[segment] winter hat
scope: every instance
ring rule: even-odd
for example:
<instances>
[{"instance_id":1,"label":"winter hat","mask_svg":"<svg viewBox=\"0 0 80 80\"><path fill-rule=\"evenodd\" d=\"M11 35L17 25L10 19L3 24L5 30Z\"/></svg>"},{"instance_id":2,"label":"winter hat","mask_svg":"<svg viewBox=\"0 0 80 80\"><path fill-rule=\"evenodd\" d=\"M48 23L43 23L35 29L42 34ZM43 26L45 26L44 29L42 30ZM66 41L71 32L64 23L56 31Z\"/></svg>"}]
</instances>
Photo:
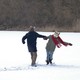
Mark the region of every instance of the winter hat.
<instances>
[{"instance_id":1,"label":"winter hat","mask_svg":"<svg viewBox=\"0 0 80 80\"><path fill-rule=\"evenodd\" d=\"M30 31L34 31L35 27L34 26L30 26Z\"/></svg>"},{"instance_id":2,"label":"winter hat","mask_svg":"<svg viewBox=\"0 0 80 80\"><path fill-rule=\"evenodd\" d=\"M60 32L56 31L55 31L53 35L55 35L53 36L57 38L59 36Z\"/></svg>"}]
</instances>

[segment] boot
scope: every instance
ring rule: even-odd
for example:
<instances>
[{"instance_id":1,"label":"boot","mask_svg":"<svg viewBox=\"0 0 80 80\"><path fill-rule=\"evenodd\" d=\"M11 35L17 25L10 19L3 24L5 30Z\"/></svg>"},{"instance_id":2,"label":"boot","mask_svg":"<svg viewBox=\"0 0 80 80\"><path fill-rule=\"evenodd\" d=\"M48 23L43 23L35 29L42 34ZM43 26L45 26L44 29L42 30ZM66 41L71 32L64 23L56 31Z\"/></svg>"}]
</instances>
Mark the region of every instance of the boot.
<instances>
[{"instance_id":1,"label":"boot","mask_svg":"<svg viewBox=\"0 0 80 80\"><path fill-rule=\"evenodd\" d=\"M49 60L50 64L52 64L52 59Z\"/></svg>"},{"instance_id":2,"label":"boot","mask_svg":"<svg viewBox=\"0 0 80 80\"><path fill-rule=\"evenodd\" d=\"M47 65L50 63L48 62L50 61L46 60Z\"/></svg>"}]
</instances>

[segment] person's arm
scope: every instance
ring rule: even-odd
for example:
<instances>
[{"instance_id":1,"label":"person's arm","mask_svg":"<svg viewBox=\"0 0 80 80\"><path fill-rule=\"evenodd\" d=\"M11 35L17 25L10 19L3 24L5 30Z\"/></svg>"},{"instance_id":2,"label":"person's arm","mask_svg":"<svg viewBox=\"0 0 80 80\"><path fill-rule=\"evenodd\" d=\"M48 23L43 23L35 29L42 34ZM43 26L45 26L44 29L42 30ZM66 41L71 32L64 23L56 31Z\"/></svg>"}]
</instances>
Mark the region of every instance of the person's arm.
<instances>
[{"instance_id":1,"label":"person's arm","mask_svg":"<svg viewBox=\"0 0 80 80\"><path fill-rule=\"evenodd\" d=\"M24 37L23 35L22 42L24 44L25 44L25 40L27 37L27 33Z\"/></svg>"},{"instance_id":2,"label":"person's arm","mask_svg":"<svg viewBox=\"0 0 80 80\"><path fill-rule=\"evenodd\" d=\"M67 42L65 42L58 36L59 41L65 46L69 46L68 45L72 46L72 44Z\"/></svg>"},{"instance_id":3,"label":"person's arm","mask_svg":"<svg viewBox=\"0 0 80 80\"><path fill-rule=\"evenodd\" d=\"M36 33L37 37L42 38L45 40L49 39L48 38L47 36Z\"/></svg>"},{"instance_id":4,"label":"person's arm","mask_svg":"<svg viewBox=\"0 0 80 80\"><path fill-rule=\"evenodd\" d=\"M66 45L72 46L72 43L65 42Z\"/></svg>"}]
</instances>

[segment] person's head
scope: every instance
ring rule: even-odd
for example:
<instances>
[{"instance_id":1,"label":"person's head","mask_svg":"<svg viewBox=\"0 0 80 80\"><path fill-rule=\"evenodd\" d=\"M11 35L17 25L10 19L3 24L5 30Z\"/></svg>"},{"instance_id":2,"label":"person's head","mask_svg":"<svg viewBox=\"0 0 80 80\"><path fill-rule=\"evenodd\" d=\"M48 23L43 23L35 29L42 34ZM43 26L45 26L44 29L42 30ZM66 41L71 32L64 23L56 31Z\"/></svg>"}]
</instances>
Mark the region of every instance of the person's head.
<instances>
[{"instance_id":1,"label":"person's head","mask_svg":"<svg viewBox=\"0 0 80 80\"><path fill-rule=\"evenodd\" d=\"M34 26L30 26L30 31L34 31L35 29L35 27Z\"/></svg>"},{"instance_id":2,"label":"person's head","mask_svg":"<svg viewBox=\"0 0 80 80\"><path fill-rule=\"evenodd\" d=\"M56 31L55 31L53 35L55 35L53 36L57 38L59 36L60 32Z\"/></svg>"}]
</instances>

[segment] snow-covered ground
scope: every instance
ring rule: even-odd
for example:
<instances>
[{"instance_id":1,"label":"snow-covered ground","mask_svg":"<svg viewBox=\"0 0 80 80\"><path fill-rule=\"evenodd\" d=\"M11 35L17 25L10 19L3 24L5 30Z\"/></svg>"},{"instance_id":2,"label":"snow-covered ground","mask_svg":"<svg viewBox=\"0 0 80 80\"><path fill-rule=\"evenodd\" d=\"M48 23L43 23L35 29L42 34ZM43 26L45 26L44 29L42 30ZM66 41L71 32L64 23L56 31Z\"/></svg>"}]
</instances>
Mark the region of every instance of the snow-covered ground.
<instances>
[{"instance_id":1,"label":"snow-covered ground","mask_svg":"<svg viewBox=\"0 0 80 80\"><path fill-rule=\"evenodd\" d=\"M80 80L80 33L76 33L70 32L72 33L61 32L61 34L60 35L63 40L67 42L71 42L73 45L74 46L69 46L67 47L63 46L60 48L56 48L56 49L53 56L53 63L54 61L56 65L46 65L46 61L45 63L46 57L46 52L45 47L48 40L44 40L40 38L37 39L37 47L38 51L37 54L38 52L37 62L38 66L36 67L32 67L30 66L31 62L30 54L29 53L27 49L27 44L28 43L24 44L23 45L21 40L23 36L28 32L24 31L0 31L0 80L34 80L32 79L37 80ZM37 32L39 33L47 36L51 34L53 34L53 32Z\"/></svg>"}]
</instances>

